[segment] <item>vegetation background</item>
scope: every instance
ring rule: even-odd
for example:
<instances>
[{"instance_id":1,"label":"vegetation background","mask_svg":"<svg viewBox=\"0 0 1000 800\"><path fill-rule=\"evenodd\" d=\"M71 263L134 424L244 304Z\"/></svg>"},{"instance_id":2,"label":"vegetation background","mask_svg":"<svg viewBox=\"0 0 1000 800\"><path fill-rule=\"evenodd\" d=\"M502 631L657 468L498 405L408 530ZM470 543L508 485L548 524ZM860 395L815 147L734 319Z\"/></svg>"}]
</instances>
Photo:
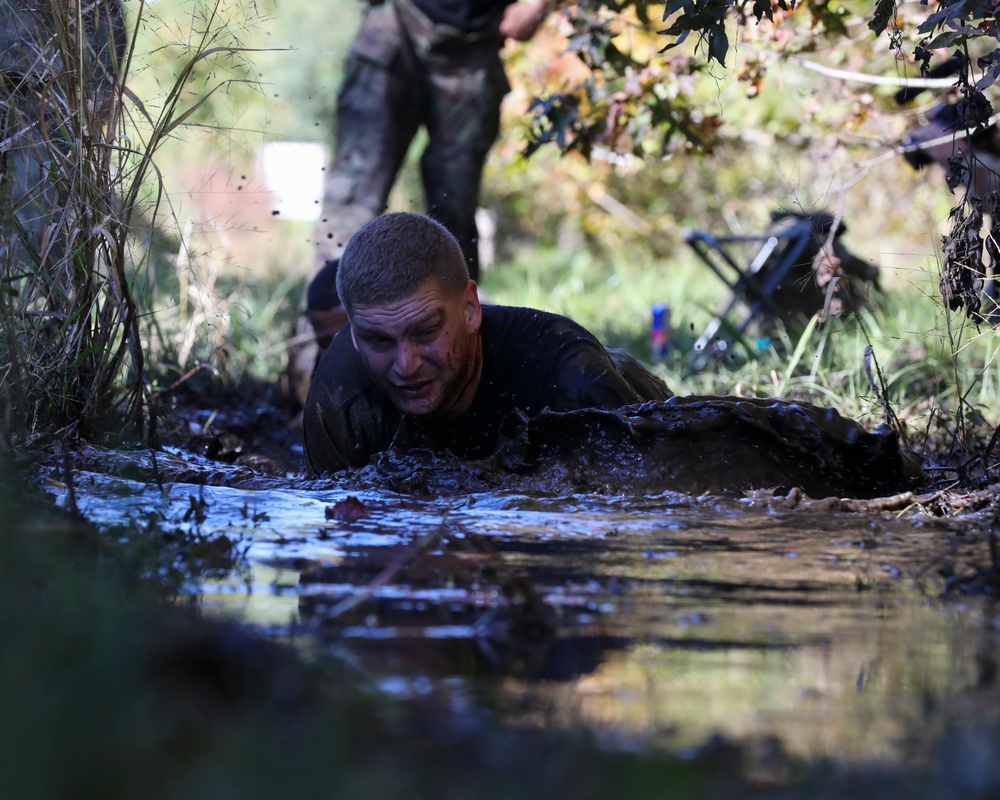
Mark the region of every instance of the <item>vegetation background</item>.
<instances>
[{"instance_id":1,"label":"vegetation background","mask_svg":"<svg viewBox=\"0 0 1000 800\"><path fill-rule=\"evenodd\" d=\"M648 6L648 23L627 8L612 20L614 49L646 68L628 67L616 84L568 48L582 45L577 25L555 12L532 43L507 45L505 55L513 89L505 104L502 136L488 160L481 205L496 225L494 262L480 281L489 300L564 312L593 329L608 344L627 347L647 361L650 305L669 304L677 353L653 364L679 393L801 394L876 422L883 413L862 366L868 344L887 378L892 401L911 410L910 424L923 425L930 407L961 396L976 405L998 391L994 335L948 321L939 297L940 245L954 201L939 170L913 171L896 151L904 135L941 96L932 90L904 109L892 100L896 86L865 83L864 75L917 77L920 70L868 29L868 4L836 4L838 27L817 31L814 16L789 12L775 22L744 27L725 63L706 64L700 39L663 53L661 6ZM310 220L283 217L268 189L260 155L266 143L312 142L328 147L336 126L334 107L341 66L364 7L358 0L334 0L320 9L299 0L226 1L218 12L221 38L251 51L200 64L193 95L233 75L246 80L214 93L156 155L173 218L151 272L149 292L159 332L147 342L163 383L207 362L235 385L247 375L275 381L285 366L287 340L300 307L310 258ZM681 356L714 313L725 289L683 242L686 229L723 234L761 233L775 209L816 209L843 216L849 250L882 268L883 297L875 314L830 322L808 331L808 342L776 337L770 346L694 372ZM144 99L166 94L183 60L185 33L200 5L186 0L161 0L146 9L137 52L146 54L129 85ZM525 157L538 126L532 98L573 91L583 98L581 116L592 114L606 126L588 156L547 143ZM626 103L629 79L652 97L668 98L686 111L685 123L711 135L703 148L676 134L666 142L650 108L616 130L606 107ZM424 209L416 166L419 140L389 202L392 209ZM319 161L299 169L301 185L319 185ZM926 11L917 3L903 3L898 13ZM965 354L956 374L953 355Z\"/></svg>"},{"instance_id":2,"label":"vegetation background","mask_svg":"<svg viewBox=\"0 0 1000 800\"><path fill-rule=\"evenodd\" d=\"M829 68L884 76L916 72L885 34L876 38L867 27L870 6L861 2L780 8L775 24L751 25L732 38L725 65L704 62L706 42L697 37L662 55L658 8L593 11L619 28L612 47L555 14L535 41L506 52L514 89L505 108L504 133L489 162L482 205L497 218L496 256L482 283L490 299L568 312L605 339L647 357L650 304L670 303L678 352L654 363L677 391L804 395L873 422L884 414L863 363L869 344L886 377L890 400L912 430L978 409L995 422L997 336L946 314L939 298L939 246L953 201L939 174L915 175L894 148L933 97L902 111L892 101L893 88L830 76ZM780 796L782 792L731 784L739 754L724 750L692 760L595 753L589 742L515 741L483 720L440 718L439 709L406 710L357 693L351 681L319 676L235 630L219 629L176 607L184 550L197 545L168 530L96 532L31 493L2 459L0 463L0 502L6 525L0 540L0 625L7 635L0 662L0 785L10 797L242 797L280 794L465 797L473 784L487 796L608 796ZM268 142L330 142L339 69L363 9L358 1L160 0L125 4L136 43L123 102L132 111L115 141L128 171L109 171L137 200L107 240L127 246L145 359L132 362L147 397L207 364L234 393L280 376L311 259L308 219L291 219L265 187L260 148ZM723 289L683 244L684 229L759 233L774 208L809 209L816 205L844 215L850 249L883 267L885 298L873 314L807 328L801 339L776 340L749 358L719 359L703 372L692 371L681 352L711 316ZM532 97L571 93L598 128L570 130L566 156L551 142L525 158L532 132L555 133L532 114ZM783 796L886 796L887 777L875 775L866 791L833 781L823 764ZM121 349L120 317L98 348L54 354L55 393L94 355ZM995 783L978 792L904 776L888 793L931 797L988 796ZM703 144L658 129L659 102L635 103L642 97L677 101L678 118ZM423 208L412 165L392 195L393 208ZM627 52L632 62L602 76L565 48L571 39L596 62ZM14 317L4 306L5 348L41 316ZM942 756L954 770L978 775L963 758L991 750L971 746ZM97 303L58 323L101 318ZM33 277L21 275L2 288L5 302ZM12 394L4 383L3 433L9 433ZM927 14L927 6L907 1L893 12ZM768 56L795 41L794 60ZM95 253L89 275L105 279Z\"/></svg>"}]
</instances>

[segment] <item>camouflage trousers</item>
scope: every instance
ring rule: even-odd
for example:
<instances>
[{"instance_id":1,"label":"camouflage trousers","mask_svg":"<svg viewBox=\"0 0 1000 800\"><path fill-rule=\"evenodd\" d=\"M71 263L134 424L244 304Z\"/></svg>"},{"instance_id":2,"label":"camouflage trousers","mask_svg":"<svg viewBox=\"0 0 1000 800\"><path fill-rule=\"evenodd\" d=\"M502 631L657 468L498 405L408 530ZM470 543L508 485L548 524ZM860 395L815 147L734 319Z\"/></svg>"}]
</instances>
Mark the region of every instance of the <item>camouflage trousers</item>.
<instances>
[{"instance_id":1,"label":"camouflage trousers","mask_svg":"<svg viewBox=\"0 0 1000 800\"><path fill-rule=\"evenodd\" d=\"M499 130L500 105L509 88L499 53L502 39L495 29L472 35L430 22L409 0L387 0L368 10L347 60L345 74L338 96L335 159L325 181L322 211L315 238L317 250L316 272L328 261L337 260L352 232L385 209L389 192L412 141L421 126L426 127L428 142L419 162L428 213L454 233L466 257L473 278L479 276L475 216L484 162Z\"/></svg>"}]
</instances>

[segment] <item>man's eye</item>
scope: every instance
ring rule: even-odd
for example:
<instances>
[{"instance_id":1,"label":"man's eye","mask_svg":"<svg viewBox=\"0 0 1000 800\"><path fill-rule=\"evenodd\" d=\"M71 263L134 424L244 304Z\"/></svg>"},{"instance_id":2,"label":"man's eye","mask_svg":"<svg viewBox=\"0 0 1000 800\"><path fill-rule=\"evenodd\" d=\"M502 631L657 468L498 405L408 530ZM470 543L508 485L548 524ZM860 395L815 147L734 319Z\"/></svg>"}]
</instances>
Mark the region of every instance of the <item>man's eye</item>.
<instances>
[{"instance_id":1,"label":"man's eye","mask_svg":"<svg viewBox=\"0 0 1000 800\"><path fill-rule=\"evenodd\" d=\"M414 336L415 338L424 340L433 338L438 333L438 326L421 329L415 332Z\"/></svg>"}]
</instances>

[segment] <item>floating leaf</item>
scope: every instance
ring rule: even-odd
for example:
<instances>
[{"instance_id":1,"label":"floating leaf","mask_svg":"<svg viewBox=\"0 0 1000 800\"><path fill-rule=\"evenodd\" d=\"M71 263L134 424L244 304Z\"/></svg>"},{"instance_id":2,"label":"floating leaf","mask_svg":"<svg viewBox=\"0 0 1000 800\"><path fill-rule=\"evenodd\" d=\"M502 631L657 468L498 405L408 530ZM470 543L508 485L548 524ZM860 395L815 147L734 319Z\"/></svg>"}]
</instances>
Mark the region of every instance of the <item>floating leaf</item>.
<instances>
[{"instance_id":1,"label":"floating leaf","mask_svg":"<svg viewBox=\"0 0 1000 800\"><path fill-rule=\"evenodd\" d=\"M351 495L344 499L339 501L332 506L326 507L325 512L326 519L332 519L343 522L351 522L369 515L369 511L365 505L355 496Z\"/></svg>"}]
</instances>

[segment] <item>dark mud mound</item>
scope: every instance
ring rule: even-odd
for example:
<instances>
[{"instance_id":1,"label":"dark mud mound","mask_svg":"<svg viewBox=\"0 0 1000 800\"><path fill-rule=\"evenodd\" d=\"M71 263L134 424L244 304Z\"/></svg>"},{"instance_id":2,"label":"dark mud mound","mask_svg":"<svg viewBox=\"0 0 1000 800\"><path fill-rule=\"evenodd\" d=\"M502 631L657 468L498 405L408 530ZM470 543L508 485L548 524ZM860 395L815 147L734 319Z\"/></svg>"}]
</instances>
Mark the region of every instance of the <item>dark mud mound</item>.
<instances>
[{"instance_id":1,"label":"dark mud mound","mask_svg":"<svg viewBox=\"0 0 1000 800\"><path fill-rule=\"evenodd\" d=\"M509 465L540 471L563 469L576 480L635 491L668 490L690 493L741 493L755 489L775 489L784 493L796 486L814 498L833 496L870 498L915 488L922 478L918 459L901 448L897 434L884 425L873 432L829 409L796 402L737 398L686 397L609 412L590 410L559 414L545 413L531 420L520 420L502 455Z\"/></svg>"},{"instance_id":2,"label":"dark mud mound","mask_svg":"<svg viewBox=\"0 0 1000 800\"><path fill-rule=\"evenodd\" d=\"M869 499L920 488L925 481L918 458L901 446L897 434L884 425L872 432L830 409L785 400L720 397L676 397L663 402L635 405L612 411L590 409L568 412L544 412L534 417L514 416L505 422L496 455L482 461L462 461L447 454L389 451L364 469L341 472L330 478L311 480L259 466L260 461L224 461L185 447L171 451L110 451L88 446L72 455L72 467L145 482L178 482L252 489L282 488L317 489L389 489L405 493L443 496L502 490L564 494L585 493L640 495L670 493L689 496L703 494L739 496L754 490L771 490L784 495L795 487L814 499L830 497Z\"/></svg>"},{"instance_id":3,"label":"dark mud mound","mask_svg":"<svg viewBox=\"0 0 1000 800\"><path fill-rule=\"evenodd\" d=\"M918 458L901 447L897 434L884 425L872 432L830 409L785 400L720 397L676 397L664 402L631 406L615 411L591 410L541 413L533 418L513 417L505 425L496 457L488 461L459 463L418 453L388 454L379 463L353 475L362 482L385 483L399 490L435 492L474 491L501 487L526 490L648 494L660 493L740 495L752 490L771 489L783 494L797 487L813 498L838 497L873 498L918 488L924 479Z\"/></svg>"}]
</instances>

